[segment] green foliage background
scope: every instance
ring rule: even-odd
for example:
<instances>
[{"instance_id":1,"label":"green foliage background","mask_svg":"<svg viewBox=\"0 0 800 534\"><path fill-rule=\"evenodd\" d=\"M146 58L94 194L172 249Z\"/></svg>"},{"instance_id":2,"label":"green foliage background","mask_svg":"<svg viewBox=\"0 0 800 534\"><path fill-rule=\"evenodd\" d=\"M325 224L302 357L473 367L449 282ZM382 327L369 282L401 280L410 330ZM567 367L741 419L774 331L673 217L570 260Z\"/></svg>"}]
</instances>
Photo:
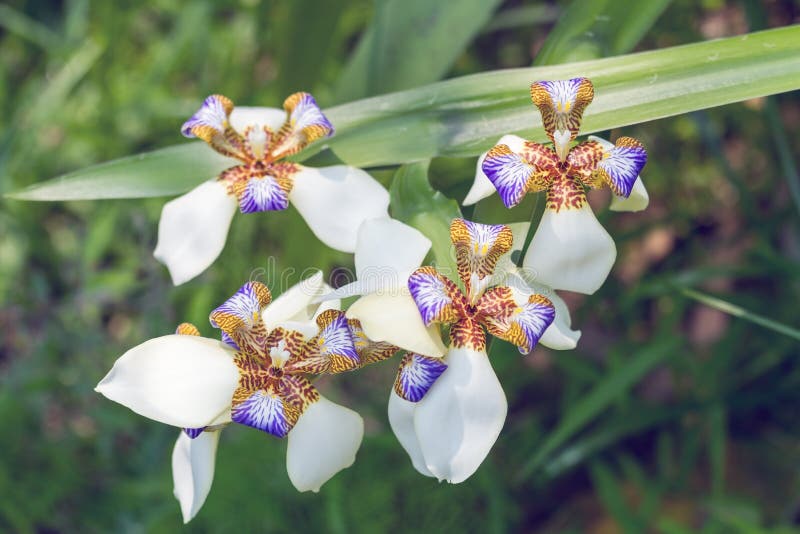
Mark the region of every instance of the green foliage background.
<instances>
[{"instance_id":1,"label":"green foliage background","mask_svg":"<svg viewBox=\"0 0 800 534\"><path fill-rule=\"evenodd\" d=\"M382 531L691 532L794 532L800 512L800 378L797 307L800 296L800 226L796 164L800 102L796 92L636 125L623 132L642 139L651 154L644 178L651 195L651 208L640 214L613 214L604 209L607 198L596 196L598 216L617 241L620 254L607 284L593 297L569 296L574 323L584 334L576 351L555 352L540 348L526 358L498 342L491 355L510 402L509 418L498 442L479 472L465 484L449 486L418 476L391 433L384 410L395 362L323 383L323 392L363 414L368 431L355 465L330 481L318 495L295 493L284 471L285 443L244 428L230 428L222 436L214 488L191 530L378 532ZM241 104L277 106L290 91L309 90L325 105L494 69L563 63L690 43L798 22L799 4L791 1L526 2L461 0L449 2L286 0L105 2L28 0L0 6L0 192L7 193L80 167L181 142L177 129L205 95L219 91ZM162 198L43 204L0 199L0 530L15 532L173 531L181 524L168 462L176 430L145 420L91 391L123 350L190 320L211 336L206 314L254 274L277 286L286 268L295 282L306 268L350 267L352 257L323 248L294 211L236 218L223 257L198 279L176 289L152 256ZM475 158L435 158L430 165L431 184L451 199L462 200L472 181ZM494 199L464 213L489 223L527 220L536 206L532 198L514 211L501 210ZM744 309L745 319L708 306L701 295L712 294ZM780 333L748 320L752 314L789 326ZM395 168L378 168L372 173L388 187Z\"/></svg>"}]
</instances>

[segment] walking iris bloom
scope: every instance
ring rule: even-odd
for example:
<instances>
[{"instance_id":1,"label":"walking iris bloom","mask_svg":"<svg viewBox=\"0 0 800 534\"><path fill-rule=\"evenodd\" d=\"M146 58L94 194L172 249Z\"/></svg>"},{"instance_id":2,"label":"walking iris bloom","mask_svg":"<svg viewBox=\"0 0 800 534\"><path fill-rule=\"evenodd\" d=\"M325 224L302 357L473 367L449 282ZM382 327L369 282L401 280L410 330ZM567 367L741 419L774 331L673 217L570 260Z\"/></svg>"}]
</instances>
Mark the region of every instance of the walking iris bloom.
<instances>
[{"instance_id":1,"label":"walking iris bloom","mask_svg":"<svg viewBox=\"0 0 800 534\"><path fill-rule=\"evenodd\" d=\"M226 302L211 313L211 324L222 331L223 342L202 337L193 325L180 325L177 334L152 339L130 350L117 360L112 369L96 388L98 392L146 417L184 429L178 439L173 452L173 472L175 490L185 521L189 521L200 509L209 491L213 477L215 456L220 429L233 421L279 437L287 437L287 472L292 483L300 491L316 491L335 474L353 463L363 435L363 422L358 413L323 398L308 376L338 373L358 368L364 363L385 358L386 347L360 337L341 311L329 308L336 302L318 306L311 302L326 290L319 274L288 290L271 304L271 295L266 285L256 282L246 283Z\"/></svg>"},{"instance_id":2,"label":"walking iris bloom","mask_svg":"<svg viewBox=\"0 0 800 534\"><path fill-rule=\"evenodd\" d=\"M167 266L175 285L184 283L204 271L217 257L223 249L232 218L237 206L242 213L285 210L291 201L320 240L332 248L346 252L354 252L357 227L366 219L386 215L389 201L388 192L366 172L354 167L339 165L315 169L287 160L314 141L331 136L335 130L310 94L301 92L288 96L282 110L270 108L234 108L232 100L220 95L211 95L181 129L183 136L200 138L221 154L239 162L211 181L207 181L188 193L165 204L161 217L155 257Z\"/></svg>"},{"instance_id":3,"label":"walking iris bloom","mask_svg":"<svg viewBox=\"0 0 800 534\"><path fill-rule=\"evenodd\" d=\"M422 399L415 403L392 392L389 405L390 423L399 440L409 454L416 469L426 475L456 483L463 481L475 472L495 442L504 423L507 407L505 395L488 359L485 332L515 344L523 354L530 351L554 319L555 310L551 301L541 294L524 294L511 286L492 286L497 261L511 250L513 241L512 229L505 225L485 225L455 218L450 227L451 238L455 251L459 279L465 291L431 266L421 267L408 277L408 287L425 325L449 325L450 347L443 361L447 366ZM425 368L417 372L433 374L434 369Z\"/></svg>"},{"instance_id":4,"label":"walking iris bloom","mask_svg":"<svg viewBox=\"0 0 800 534\"><path fill-rule=\"evenodd\" d=\"M622 211L636 211L645 208L649 199L638 175L648 159L646 151L639 141L629 137L621 137L613 144L599 138L592 138L570 148L579 131L583 112L593 99L594 91L592 84L587 78L574 78L569 80L536 82L531 85L531 98L541 113L545 130L553 144L552 148L511 135L504 136L499 143L480 158L474 184L464 203L471 204L497 191L508 208L518 205L527 193L545 191L547 207L522 264L530 272L536 272L536 281L552 288L591 294L604 282L616 258L615 243L597 220L587 201L586 190L608 186L615 196L611 209Z\"/></svg>"}]
</instances>

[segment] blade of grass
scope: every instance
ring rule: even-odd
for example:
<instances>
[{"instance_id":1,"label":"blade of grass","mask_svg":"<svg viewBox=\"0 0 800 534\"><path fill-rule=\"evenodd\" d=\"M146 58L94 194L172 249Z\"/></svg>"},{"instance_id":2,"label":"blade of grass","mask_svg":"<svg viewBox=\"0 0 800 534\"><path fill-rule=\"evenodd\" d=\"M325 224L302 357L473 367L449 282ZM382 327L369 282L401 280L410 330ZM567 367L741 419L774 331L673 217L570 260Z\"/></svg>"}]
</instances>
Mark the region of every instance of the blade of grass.
<instances>
[{"instance_id":1,"label":"blade of grass","mask_svg":"<svg viewBox=\"0 0 800 534\"><path fill-rule=\"evenodd\" d=\"M699 292L689 288L685 288L680 290L683 295L699 302L735 317L741 318L787 336L800 340L800 330L759 315L750 312L738 306L725 301Z\"/></svg>"},{"instance_id":2,"label":"blade of grass","mask_svg":"<svg viewBox=\"0 0 800 534\"><path fill-rule=\"evenodd\" d=\"M533 456L520 470L519 478L528 478L547 461L551 454L591 422L641 379L645 374L662 361L678 346L676 340L656 340L634 357L616 373L608 376L596 384L591 391L575 403L572 410L567 413L555 429L541 445Z\"/></svg>"},{"instance_id":3,"label":"blade of grass","mask_svg":"<svg viewBox=\"0 0 800 534\"><path fill-rule=\"evenodd\" d=\"M441 79L487 21L498 4L499 0L451 0L447 2L432 2L428 0L377 0L374 16L357 47L350 61L344 68L335 92L337 101L359 98L417 86Z\"/></svg>"},{"instance_id":4,"label":"blade of grass","mask_svg":"<svg viewBox=\"0 0 800 534\"><path fill-rule=\"evenodd\" d=\"M634 0L573 0L561 16L534 60L534 65L550 65L580 60L617 55L629 52L641 39L672 0L655 0L648 2L641 2Z\"/></svg>"},{"instance_id":5,"label":"blade of grass","mask_svg":"<svg viewBox=\"0 0 800 534\"><path fill-rule=\"evenodd\" d=\"M4 4L0 4L0 27L11 33L19 36L47 50L55 50L61 43L61 38L46 26L32 19L9 6Z\"/></svg>"}]
</instances>

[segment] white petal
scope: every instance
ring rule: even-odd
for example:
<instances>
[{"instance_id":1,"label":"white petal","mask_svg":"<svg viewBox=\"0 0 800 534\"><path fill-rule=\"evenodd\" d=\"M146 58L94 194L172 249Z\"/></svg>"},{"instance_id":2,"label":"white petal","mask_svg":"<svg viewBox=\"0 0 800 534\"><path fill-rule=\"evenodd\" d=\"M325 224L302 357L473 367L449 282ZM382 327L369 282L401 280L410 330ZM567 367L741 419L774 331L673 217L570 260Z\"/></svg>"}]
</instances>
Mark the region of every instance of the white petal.
<instances>
[{"instance_id":1,"label":"white petal","mask_svg":"<svg viewBox=\"0 0 800 534\"><path fill-rule=\"evenodd\" d=\"M268 330L271 330L278 326L286 326L285 323L296 323L313 322L315 313L320 306L314 302L318 297L326 292L326 286L321 270L311 276L294 285L282 293L266 307L262 311L262 318Z\"/></svg>"},{"instance_id":2,"label":"white petal","mask_svg":"<svg viewBox=\"0 0 800 534\"><path fill-rule=\"evenodd\" d=\"M312 231L322 242L334 249L350 253L355 252L358 228L363 221L380 217L386 217L389 201L388 191L377 181L361 169L343 165L318 168L302 167L300 171L293 176L294 184L289 196L290 200L301 214Z\"/></svg>"},{"instance_id":3,"label":"white petal","mask_svg":"<svg viewBox=\"0 0 800 534\"><path fill-rule=\"evenodd\" d=\"M414 425L414 412L417 404L400 398L392 388L388 405L388 414L390 425L394 433L401 445L411 458L414 468L420 473L426 476L432 477L434 475L427 469L417 437Z\"/></svg>"},{"instance_id":4,"label":"white petal","mask_svg":"<svg viewBox=\"0 0 800 534\"><path fill-rule=\"evenodd\" d=\"M554 289L566 290L589 294L594 293L605 281L616 258L616 247L611 237L597 220L589 205L585 204L581 209L563 209L558 212L550 209L546 209L523 261L523 266L531 279L539 283Z\"/></svg>"},{"instance_id":5,"label":"white petal","mask_svg":"<svg viewBox=\"0 0 800 534\"><path fill-rule=\"evenodd\" d=\"M410 274L420 266L431 246L431 241L416 229L401 222L384 216L384 218L366 220L359 228L354 260L358 282L366 283L368 287L387 288L405 287Z\"/></svg>"},{"instance_id":6,"label":"white petal","mask_svg":"<svg viewBox=\"0 0 800 534\"><path fill-rule=\"evenodd\" d=\"M219 420L219 416L230 409L232 395L238 384L239 374L232 358L233 352L219 341L201 337L184 335L169 335L149 340L131 349L118 359L111 370L95 388L99 393L139 414L154 420L179 427L196 428L203 427Z\"/></svg>"},{"instance_id":7,"label":"white petal","mask_svg":"<svg viewBox=\"0 0 800 534\"><path fill-rule=\"evenodd\" d=\"M403 349L423 355L441 358L445 351L437 325L425 326L415 302L407 291L401 292L373 293L362 297L351 305L347 311L347 317L358 319L367 337L374 341L386 341Z\"/></svg>"},{"instance_id":8,"label":"white petal","mask_svg":"<svg viewBox=\"0 0 800 534\"><path fill-rule=\"evenodd\" d=\"M623 211L632 212L641 211L647 208L649 201L649 195L640 177L637 177L630 194L628 198L621 197L616 195L612 195L612 200L609 207L610 211L623 212Z\"/></svg>"},{"instance_id":9,"label":"white petal","mask_svg":"<svg viewBox=\"0 0 800 534\"><path fill-rule=\"evenodd\" d=\"M355 457L363 437L363 421L358 413L322 397L311 405L302 414L288 436L287 459L287 471L292 484L300 491L319 491L320 487L337 473L353 464Z\"/></svg>"},{"instance_id":10,"label":"white petal","mask_svg":"<svg viewBox=\"0 0 800 534\"><path fill-rule=\"evenodd\" d=\"M217 179L205 182L189 192L165 204L162 210L158 232L158 240L154 253L155 258L167 266L174 284L179 285L195 277L212 264L224 248L230 223L237 206L236 198L228 194L224 186Z\"/></svg>"},{"instance_id":11,"label":"white petal","mask_svg":"<svg viewBox=\"0 0 800 534\"><path fill-rule=\"evenodd\" d=\"M623 211L634 212L643 210L649 205L649 196L640 177L636 178L631 193L627 199L613 194L609 210L618 212ZM607 151L612 149L616 146L609 141L596 136L589 136L588 140L599 142Z\"/></svg>"},{"instance_id":12,"label":"white petal","mask_svg":"<svg viewBox=\"0 0 800 534\"><path fill-rule=\"evenodd\" d=\"M244 107L236 106L229 117L229 123L235 130L242 134L248 126L254 126L258 127L265 126L276 132L280 129L286 118L286 112L282 109L278 108L258 107Z\"/></svg>"},{"instance_id":13,"label":"white petal","mask_svg":"<svg viewBox=\"0 0 800 534\"><path fill-rule=\"evenodd\" d=\"M474 182L470 190L462 203L464 205L471 205L496 193L496 189L492 183L482 170L482 166L486 153L483 153L479 158L476 166L476 170ZM522 150L525 140L518 136L509 134L500 138L496 144L506 144L513 152L518 152Z\"/></svg>"},{"instance_id":14,"label":"white petal","mask_svg":"<svg viewBox=\"0 0 800 534\"><path fill-rule=\"evenodd\" d=\"M187 523L196 516L208 496L213 480L215 468L215 460L220 431L203 432L193 440L181 430L172 453L172 469L174 485L174 494L180 505L184 523Z\"/></svg>"},{"instance_id":15,"label":"white petal","mask_svg":"<svg viewBox=\"0 0 800 534\"><path fill-rule=\"evenodd\" d=\"M464 481L476 471L487 455L495 442L503 426L507 411L506 397L485 352L466 349L451 348L446 357L448 367L417 406L414 416L414 426L427 467L437 479L457 483Z\"/></svg>"}]
</instances>

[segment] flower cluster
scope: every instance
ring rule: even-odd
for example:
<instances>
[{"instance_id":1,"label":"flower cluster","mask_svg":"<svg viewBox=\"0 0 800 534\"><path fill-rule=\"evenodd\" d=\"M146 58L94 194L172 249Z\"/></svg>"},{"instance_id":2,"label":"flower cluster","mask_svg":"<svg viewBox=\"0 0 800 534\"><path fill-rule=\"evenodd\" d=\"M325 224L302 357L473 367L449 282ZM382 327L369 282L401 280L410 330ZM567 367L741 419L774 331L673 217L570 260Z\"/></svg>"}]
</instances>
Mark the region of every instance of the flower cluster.
<instances>
[{"instance_id":1,"label":"flower cluster","mask_svg":"<svg viewBox=\"0 0 800 534\"><path fill-rule=\"evenodd\" d=\"M210 325L219 330L219 339L204 338L197 327L184 322L174 334L149 340L121 355L96 391L144 416L180 429L172 457L175 491L185 522L194 518L211 490L219 433L234 422L287 440L287 476L299 491L318 491L327 480L354 462L365 428L357 412L326 399L313 383L316 377L354 371L402 353L388 403L388 422L417 472L457 484L476 472L501 432L507 413L507 398L489 360L489 335L509 343L526 355L539 343L558 350L575 348L581 332L572 330L568 307L554 289L592 293L604 282L616 255L613 241L598 223L587 203L586 189L608 186L616 196L611 209L643 209L648 199L638 176L647 156L640 142L623 136L613 145L596 137L572 147L584 110L593 98L593 84L583 77L570 80L533 83L531 93L553 147L507 136L479 159L475 182L464 204L474 203L497 190L507 208L517 205L527 192L546 192L546 210L520 267L514 260L521 253L530 224L488 225L456 217L449 228L456 269L450 274L441 266L422 265L433 244L422 232L387 216L388 193L364 171L340 165L314 170L287 159L308 145L333 133L333 126L306 92L288 97L283 110L237 108L225 97L212 94L182 128L183 135L201 138L222 155L239 161L218 177L164 206L155 255L168 266L176 285L202 272L220 254L235 206L245 213L285 209L292 201L319 238L332 247L354 253L357 280L336 290L325 285L321 271L273 299L268 286L251 280L210 314ZM343 312L342 298L359 297Z\"/></svg>"}]
</instances>

